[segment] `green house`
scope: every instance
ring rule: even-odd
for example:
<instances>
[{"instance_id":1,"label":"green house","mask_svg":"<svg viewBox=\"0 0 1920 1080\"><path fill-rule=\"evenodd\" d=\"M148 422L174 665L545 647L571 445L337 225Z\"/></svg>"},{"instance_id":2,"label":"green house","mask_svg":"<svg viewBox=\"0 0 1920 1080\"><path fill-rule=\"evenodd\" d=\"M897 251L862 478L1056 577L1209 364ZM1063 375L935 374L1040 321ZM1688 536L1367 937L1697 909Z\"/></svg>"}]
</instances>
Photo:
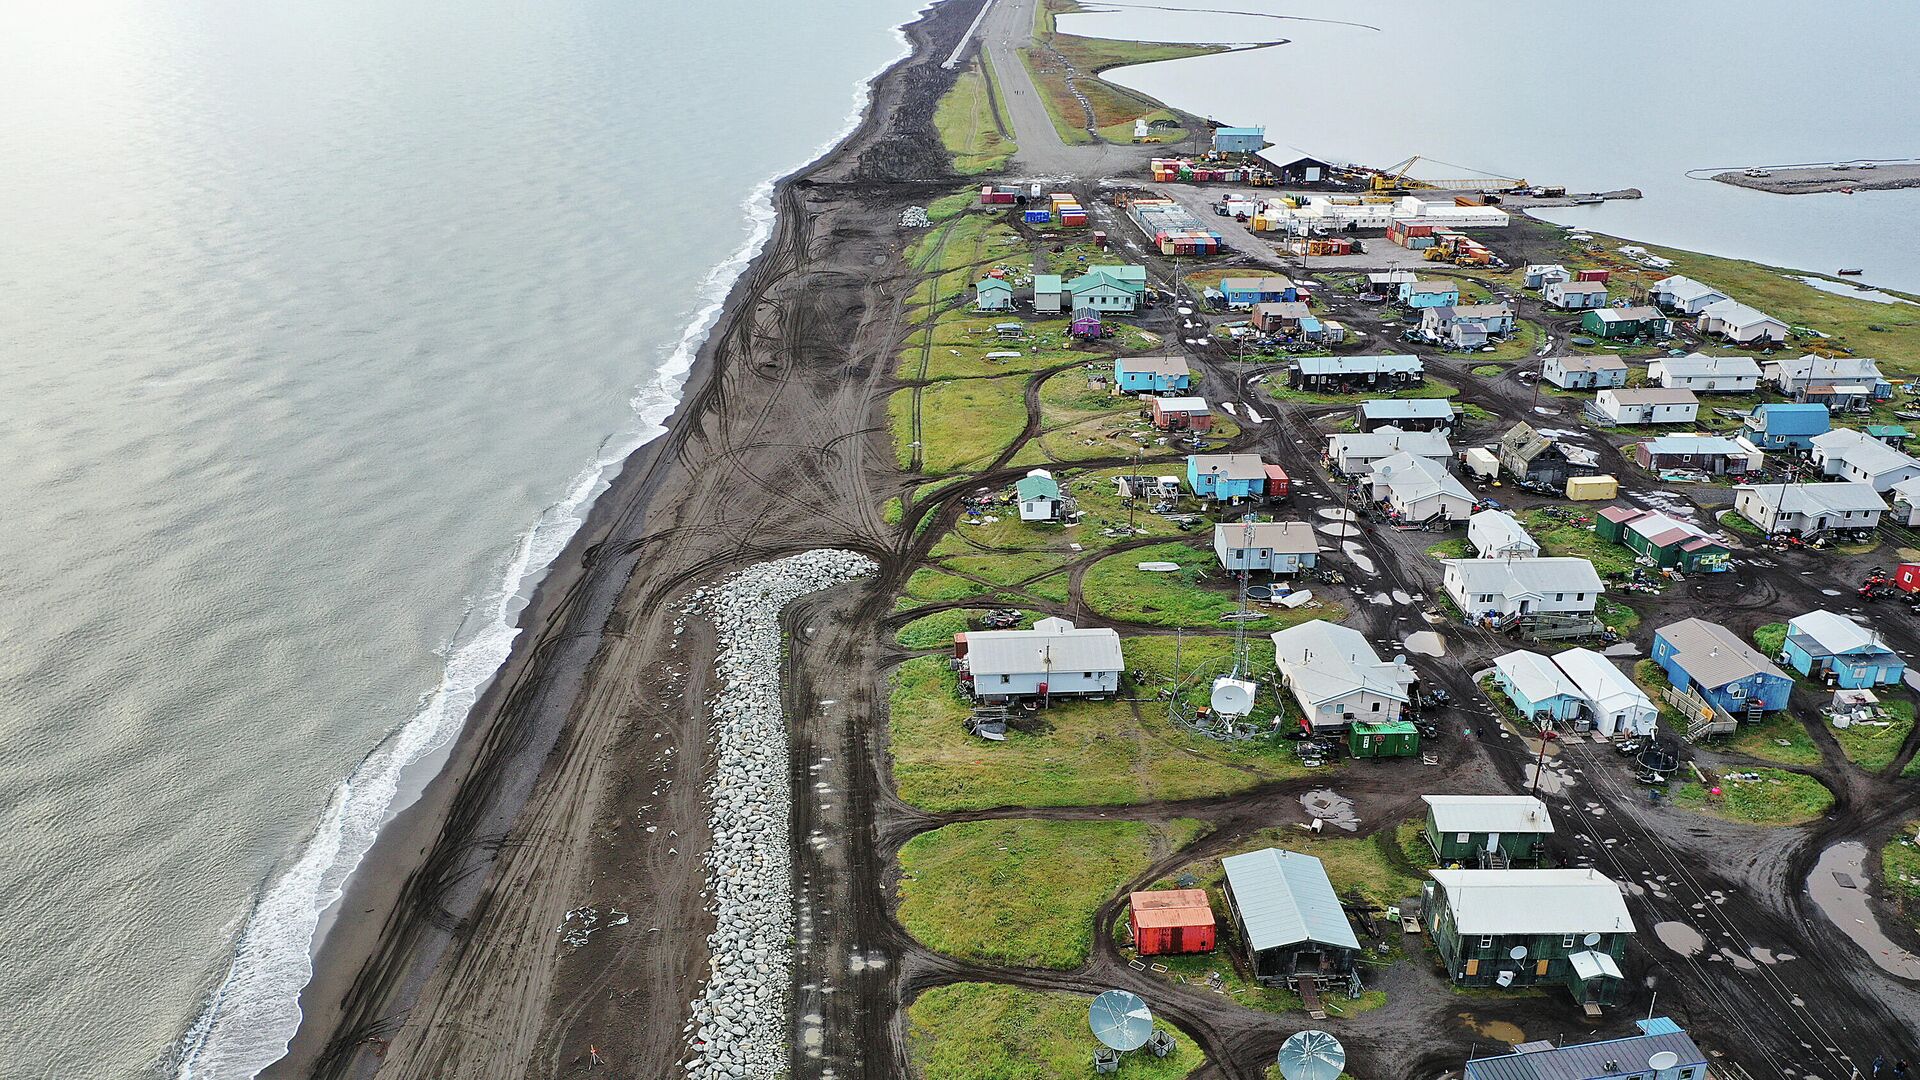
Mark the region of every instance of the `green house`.
<instances>
[{"instance_id":1,"label":"green house","mask_svg":"<svg viewBox=\"0 0 1920 1080\"><path fill-rule=\"evenodd\" d=\"M1410 757L1419 754L1419 732L1410 721L1397 720L1373 724L1356 721L1350 725L1348 735L1350 756L1359 758Z\"/></svg>"},{"instance_id":2,"label":"green house","mask_svg":"<svg viewBox=\"0 0 1920 1080\"><path fill-rule=\"evenodd\" d=\"M1458 985L1476 987L1564 986L1579 1005L1592 1008L1617 1002L1624 983L1621 964L1634 928L1619 885L1594 869L1433 870L1423 892L1423 920L1451 978Z\"/></svg>"},{"instance_id":3,"label":"green house","mask_svg":"<svg viewBox=\"0 0 1920 1080\"><path fill-rule=\"evenodd\" d=\"M1642 306L1620 308L1608 307L1590 309L1584 312L1581 318L1582 330L1600 339L1629 340L1644 337L1656 338L1668 336L1671 332L1671 322L1655 308Z\"/></svg>"},{"instance_id":4,"label":"green house","mask_svg":"<svg viewBox=\"0 0 1920 1080\"><path fill-rule=\"evenodd\" d=\"M1731 551L1726 545L1692 524L1655 511L1629 507L1616 506L1603 509L1596 517L1595 532L1601 538L1624 546L1654 563L1659 569L1676 569L1686 572L1718 572L1730 569Z\"/></svg>"},{"instance_id":5,"label":"green house","mask_svg":"<svg viewBox=\"0 0 1920 1080\"><path fill-rule=\"evenodd\" d=\"M1503 867L1513 862L1538 863L1544 853L1545 840L1555 829L1545 803L1532 796L1502 795L1424 795L1427 806L1426 833L1436 858L1444 865L1480 867Z\"/></svg>"}]
</instances>

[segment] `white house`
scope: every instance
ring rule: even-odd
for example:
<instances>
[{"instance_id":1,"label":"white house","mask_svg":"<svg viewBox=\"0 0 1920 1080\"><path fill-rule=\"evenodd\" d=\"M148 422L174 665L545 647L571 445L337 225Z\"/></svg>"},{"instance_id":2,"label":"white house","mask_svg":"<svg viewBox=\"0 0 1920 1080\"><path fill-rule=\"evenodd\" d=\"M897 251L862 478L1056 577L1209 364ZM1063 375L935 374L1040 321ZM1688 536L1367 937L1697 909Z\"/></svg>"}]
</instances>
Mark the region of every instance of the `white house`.
<instances>
[{"instance_id":1,"label":"white house","mask_svg":"<svg viewBox=\"0 0 1920 1080\"><path fill-rule=\"evenodd\" d=\"M1649 298L1658 306L1680 314L1696 315L1709 306L1728 299L1725 294L1685 276L1675 275L1656 282L1649 294Z\"/></svg>"},{"instance_id":2,"label":"white house","mask_svg":"<svg viewBox=\"0 0 1920 1080\"><path fill-rule=\"evenodd\" d=\"M1809 354L1796 358L1769 361L1765 366L1767 379L1786 395L1797 398L1806 395L1812 387L1862 387L1861 397L1883 397L1891 394L1891 385L1881 371L1875 359L1863 357L1825 357Z\"/></svg>"},{"instance_id":3,"label":"white house","mask_svg":"<svg viewBox=\"0 0 1920 1080\"><path fill-rule=\"evenodd\" d=\"M1823 483L1744 485L1736 488L1735 511L1768 533L1812 534L1830 529L1857 530L1876 528L1889 506L1871 484L1848 481Z\"/></svg>"},{"instance_id":4,"label":"white house","mask_svg":"<svg viewBox=\"0 0 1920 1080\"><path fill-rule=\"evenodd\" d=\"M1480 558L1534 558L1540 555L1540 545L1515 518L1501 510L1483 510L1472 515L1468 522L1468 540Z\"/></svg>"},{"instance_id":5,"label":"white house","mask_svg":"<svg viewBox=\"0 0 1920 1080\"><path fill-rule=\"evenodd\" d=\"M1625 386L1629 371L1627 363L1618 356L1606 355L1589 356L1551 356L1543 363L1542 378L1551 385L1570 390L1597 389Z\"/></svg>"},{"instance_id":6,"label":"white house","mask_svg":"<svg viewBox=\"0 0 1920 1080\"><path fill-rule=\"evenodd\" d=\"M1231 571L1246 570L1265 571L1284 576L1315 566L1320 548L1316 532L1311 524L1303 521L1218 523L1214 526L1213 548L1222 566Z\"/></svg>"},{"instance_id":7,"label":"white house","mask_svg":"<svg viewBox=\"0 0 1920 1080\"><path fill-rule=\"evenodd\" d=\"M1909 526L1920 525L1920 478L1913 478L1896 483L1888 493L1893 505L1893 512L1898 523Z\"/></svg>"},{"instance_id":8,"label":"white house","mask_svg":"<svg viewBox=\"0 0 1920 1080\"><path fill-rule=\"evenodd\" d=\"M1316 619L1272 634L1278 673L1299 708L1307 726L1316 731L1343 728L1356 719L1371 723L1398 719L1408 703L1416 674L1402 656L1389 663L1381 661L1364 636L1352 628Z\"/></svg>"},{"instance_id":9,"label":"white house","mask_svg":"<svg viewBox=\"0 0 1920 1080\"><path fill-rule=\"evenodd\" d=\"M1477 503L1475 496L1447 471L1443 462L1402 452L1374 463L1368 480L1374 500L1385 503L1402 521L1421 522L1436 518L1450 522L1467 520Z\"/></svg>"},{"instance_id":10,"label":"white house","mask_svg":"<svg viewBox=\"0 0 1920 1080\"><path fill-rule=\"evenodd\" d=\"M1463 613L1473 619L1489 613L1500 615L1591 615L1605 587L1590 561L1583 558L1550 557L1526 559L1446 559L1442 586Z\"/></svg>"},{"instance_id":11,"label":"white house","mask_svg":"<svg viewBox=\"0 0 1920 1080\"><path fill-rule=\"evenodd\" d=\"M994 702L1030 697L1094 696L1115 693L1124 666L1119 635L1110 628L1077 628L1066 619L1050 618L1039 621L1031 630L978 631L955 635L955 654L962 666L962 678L978 699Z\"/></svg>"},{"instance_id":12,"label":"white house","mask_svg":"<svg viewBox=\"0 0 1920 1080\"><path fill-rule=\"evenodd\" d=\"M1653 360L1648 365L1649 380L1669 389L1685 389L1697 392L1732 393L1749 393L1758 389L1763 373L1760 364L1750 356L1693 354L1681 357L1666 357Z\"/></svg>"},{"instance_id":13,"label":"white house","mask_svg":"<svg viewBox=\"0 0 1920 1080\"><path fill-rule=\"evenodd\" d=\"M1836 428L1812 438L1812 461L1827 475L1843 480L1870 484L1876 492L1887 492L1897 484L1920 475L1920 461L1855 429Z\"/></svg>"},{"instance_id":14,"label":"white house","mask_svg":"<svg viewBox=\"0 0 1920 1080\"><path fill-rule=\"evenodd\" d=\"M1644 736L1652 732L1658 719L1658 708L1643 690L1602 654L1586 648L1575 648L1554 654L1552 660L1575 686L1586 708L1585 719L1590 720L1594 729L1604 735L1632 734Z\"/></svg>"},{"instance_id":15,"label":"white house","mask_svg":"<svg viewBox=\"0 0 1920 1080\"><path fill-rule=\"evenodd\" d=\"M1561 281L1547 283L1543 290L1543 301L1550 306L1566 310L1581 310L1604 307L1608 299L1608 289L1605 282L1589 281Z\"/></svg>"},{"instance_id":16,"label":"white house","mask_svg":"<svg viewBox=\"0 0 1920 1080\"><path fill-rule=\"evenodd\" d=\"M1442 461L1452 457L1452 449L1445 433L1437 431L1404 431L1391 427L1382 427L1369 432L1335 434L1328 436L1327 457L1340 472L1349 476L1362 475L1376 462L1402 452Z\"/></svg>"},{"instance_id":17,"label":"white house","mask_svg":"<svg viewBox=\"0 0 1920 1080\"><path fill-rule=\"evenodd\" d=\"M1604 416L1617 425L1635 425L1673 423L1691 423L1697 420L1699 402L1692 390L1655 388L1602 389L1595 397L1595 408Z\"/></svg>"},{"instance_id":18,"label":"white house","mask_svg":"<svg viewBox=\"0 0 1920 1080\"><path fill-rule=\"evenodd\" d=\"M1567 268L1558 264L1530 264L1524 267L1523 284L1526 289L1542 289L1549 284L1570 280L1574 276Z\"/></svg>"},{"instance_id":19,"label":"white house","mask_svg":"<svg viewBox=\"0 0 1920 1080\"><path fill-rule=\"evenodd\" d=\"M1723 299L1707 306L1698 312L1696 327L1702 334L1717 334L1737 344L1748 344L1764 342L1784 343L1788 332L1788 326L1782 321L1732 299Z\"/></svg>"},{"instance_id":20,"label":"white house","mask_svg":"<svg viewBox=\"0 0 1920 1080\"><path fill-rule=\"evenodd\" d=\"M1024 521L1051 521L1060 515L1061 493L1058 483L1049 471L1044 469L1033 469L1015 485L1020 518Z\"/></svg>"}]
</instances>

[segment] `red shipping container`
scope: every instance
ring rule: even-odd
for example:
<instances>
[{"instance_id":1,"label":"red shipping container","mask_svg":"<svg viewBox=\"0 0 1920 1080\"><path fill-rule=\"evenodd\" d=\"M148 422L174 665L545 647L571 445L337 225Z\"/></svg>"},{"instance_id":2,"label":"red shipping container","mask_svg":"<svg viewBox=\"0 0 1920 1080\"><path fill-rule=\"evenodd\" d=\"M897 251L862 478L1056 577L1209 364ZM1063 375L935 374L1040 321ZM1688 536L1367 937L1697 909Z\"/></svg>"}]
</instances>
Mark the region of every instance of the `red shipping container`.
<instances>
[{"instance_id":1,"label":"red shipping container","mask_svg":"<svg viewBox=\"0 0 1920 1080\"><path fill-rule=\"evenodd\" d=\"M1133 892L1129 899L1130 909L1129 920L1138 952L1142 956L1208 952L1216 947L1216 920L1204 889Z\"/></svg>"},{"instance_id":2,"label":"red shipping container","mask_svg":"<svg viewBox=\"0 0 1920 1080\"><path fill-rule=\"evenodd\" d=\"M1920 563L1902 563L1897 567L1895 575L1895 583L1901 591L1909 593L1920 592Z\"/></svg>"},{"instance_id":3,"label":"red shipping container","mask_svg":"<svg viewBox=\"0 0 1920 1080\"><path fill-rule=\"evenodd\" d=\"M1268 464L1264 466L1266 474L1266 495L1270 498L1280 498L1288 496L1290 492L1290 479L1281 466Z\"/></svg>"},{"instance_id":4,"label":"red shipping container","mask_svg":"<svg viewBox=\"0 0 1920 1080\"><path fill-rule=\"evenodd\" d=\"M1603 283L1608 282L1610 275L1610 270L1604 269L1589 269L1579 271L1575 280L1581 282L1596 282Z\"/></svg>"}]
</instances>

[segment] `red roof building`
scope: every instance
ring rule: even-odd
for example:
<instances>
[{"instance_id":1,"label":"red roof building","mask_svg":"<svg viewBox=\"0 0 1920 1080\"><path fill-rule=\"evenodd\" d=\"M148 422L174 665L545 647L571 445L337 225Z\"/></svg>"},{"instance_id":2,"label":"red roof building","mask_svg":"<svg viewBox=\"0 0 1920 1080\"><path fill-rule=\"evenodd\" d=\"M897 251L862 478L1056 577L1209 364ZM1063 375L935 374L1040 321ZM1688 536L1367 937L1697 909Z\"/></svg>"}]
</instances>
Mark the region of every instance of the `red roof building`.
<instances>
[{"instance_id":1,"label":"red roof building","mask_svg":"<svg viewBox=\"0 0 1920 1080\"><path fill-rule=\"evenodd\" d=\"M1214 950L1216 943L1215 918L1205 891L1198 889L1139 892L1131 893L1129 921L1139 954L1143 956L1209 952Z\"/></svg>"}]
</instances>

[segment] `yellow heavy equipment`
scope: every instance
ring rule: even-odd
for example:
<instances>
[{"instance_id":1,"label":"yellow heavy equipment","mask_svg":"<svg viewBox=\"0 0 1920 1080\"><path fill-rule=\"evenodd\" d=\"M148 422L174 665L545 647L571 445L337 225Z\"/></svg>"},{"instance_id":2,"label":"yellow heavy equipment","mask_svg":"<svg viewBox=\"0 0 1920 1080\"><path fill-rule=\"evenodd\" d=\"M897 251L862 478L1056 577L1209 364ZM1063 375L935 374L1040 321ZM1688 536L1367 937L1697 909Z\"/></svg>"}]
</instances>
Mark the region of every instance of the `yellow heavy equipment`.
<instances>
[{"instance_id":1,"label":"yellow heavy equipment","mask_svg":"<svg viewBox=\"0 0 1920 1080\"><path fill-rule=\"evenodd\" d=\"M1530 187L1525 179L1486 176L1477 178L1457 179L1433 179L1415 178L1408 175L1409 171L1423 159L1419 154L1397 164L1374 172L1370 188L1376 192L1409 192L1422 190L1469 191L1508 191Z\"/></svg>"}]
</instances>

